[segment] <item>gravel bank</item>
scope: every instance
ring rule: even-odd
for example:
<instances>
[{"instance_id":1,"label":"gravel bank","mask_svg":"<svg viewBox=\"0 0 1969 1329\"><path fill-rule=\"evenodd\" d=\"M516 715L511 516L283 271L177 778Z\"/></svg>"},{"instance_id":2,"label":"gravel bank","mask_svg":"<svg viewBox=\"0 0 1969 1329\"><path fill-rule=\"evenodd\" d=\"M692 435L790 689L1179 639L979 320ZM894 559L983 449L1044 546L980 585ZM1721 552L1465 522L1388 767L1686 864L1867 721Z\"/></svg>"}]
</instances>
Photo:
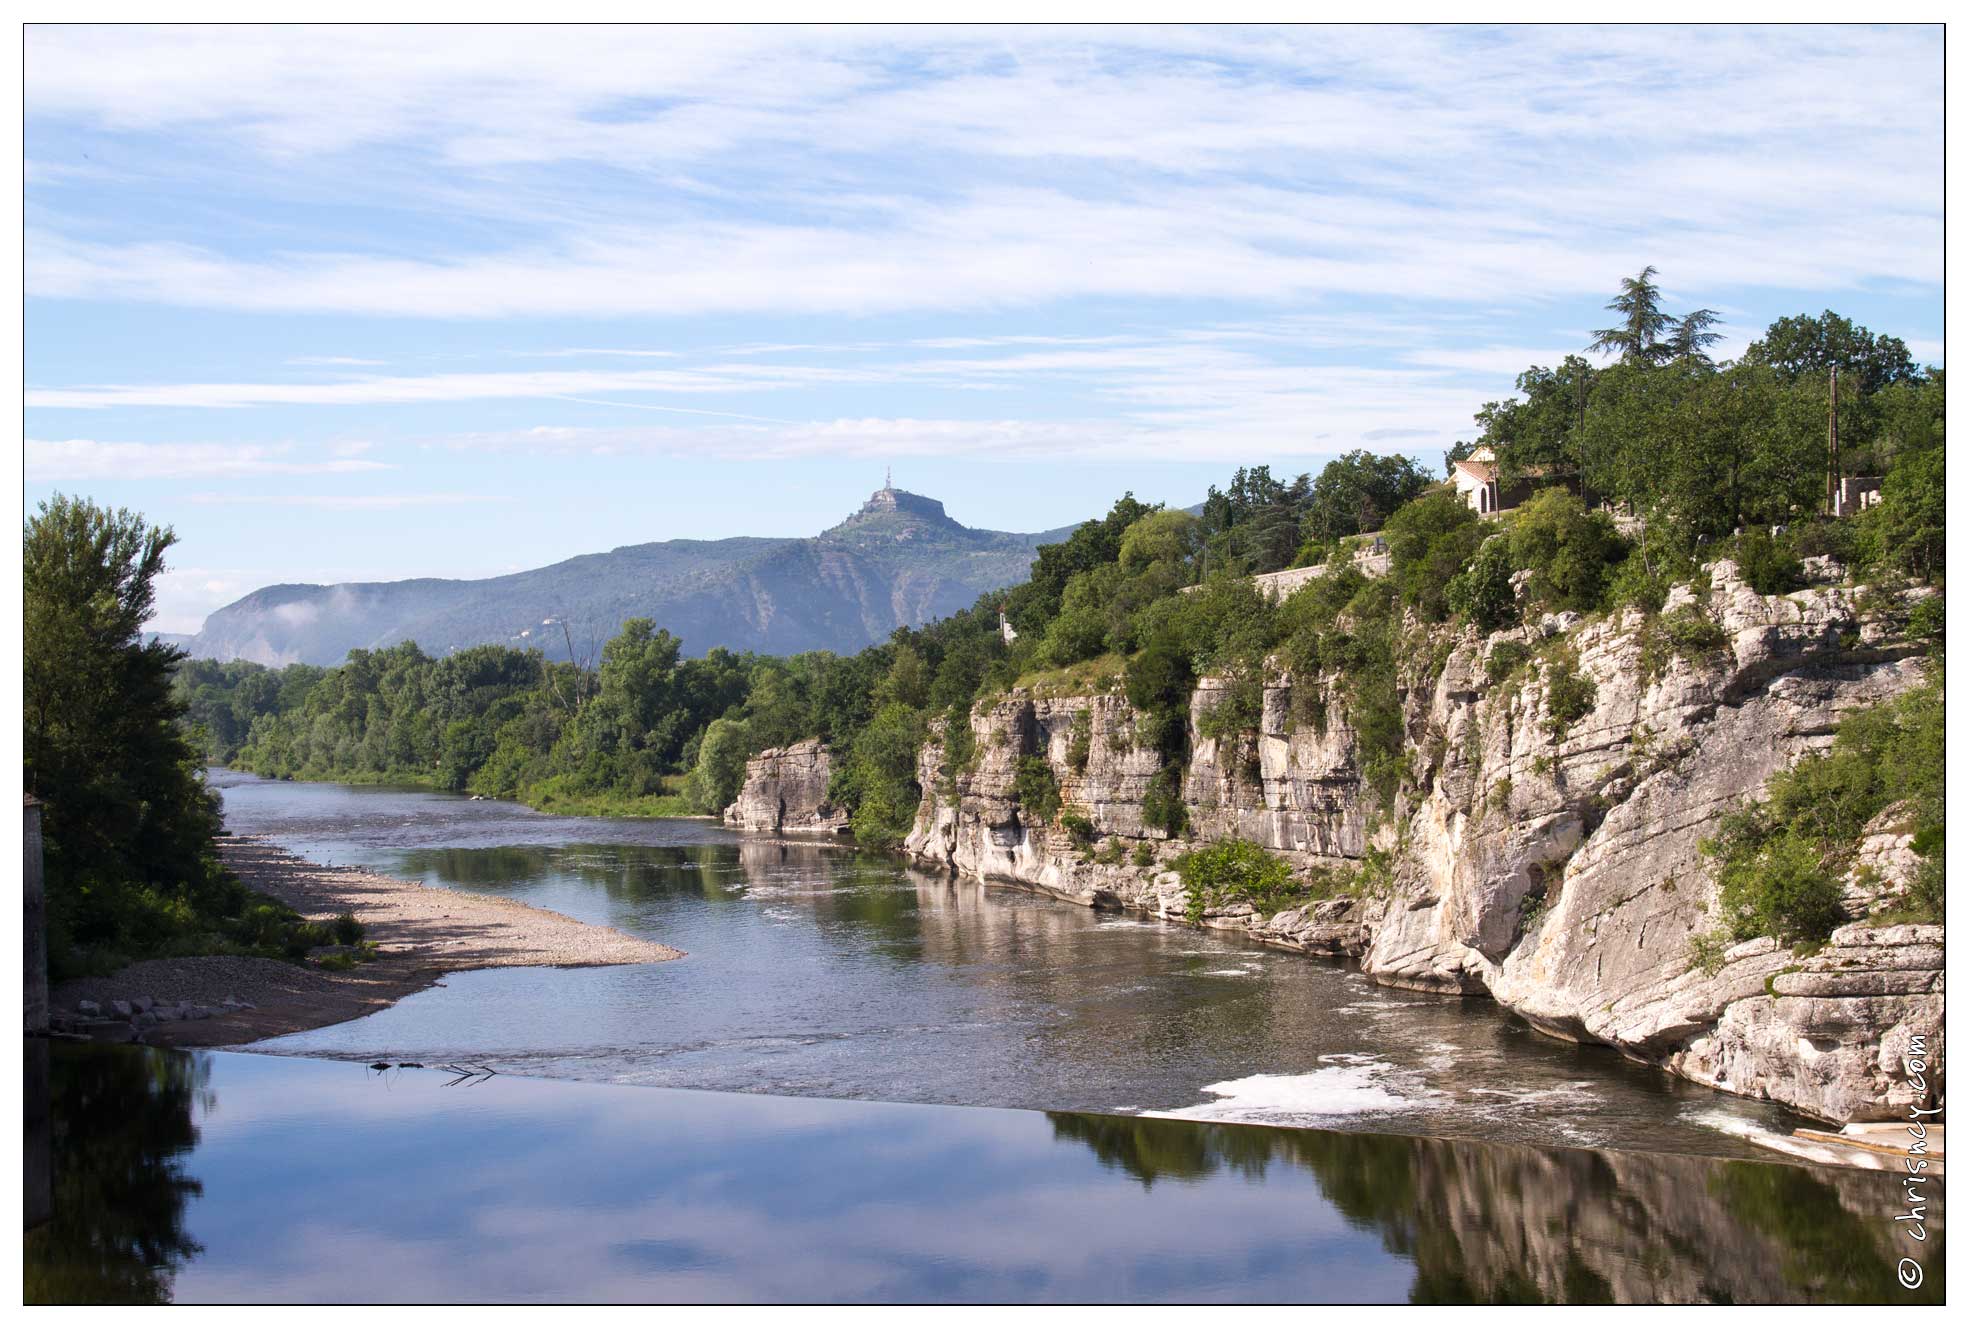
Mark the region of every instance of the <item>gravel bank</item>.
<instances>
[{"instance_id":1,"label":"gravel bank","mask_svg":"<svg viewBox=\"0 0 1969 1329\"><path fill-rule=\"evenodd\" d=\"M145 1042L178 1046L229 1045L342 1022L374 1011L436 982L447 972L502 966L577 966L654 963L681 957L676 949L501 897L432 888L351 868L327 867L295 857L259 837L231 837L220 842L223 861L251 888L281 900L311 919L328 919L351 909L380 953L376 961L339 973L274 960L221 956L143 961L108 977L61 983L50 996L53 1013L72 1017L85 999L109 1011L113 1002L150 998L163 1006L204 1007L209 1018L146 1023L136 1031ZM131 1027L120 1023L93 1031L111 1037L128 1037Z\"/></svg>"}]
</instances>

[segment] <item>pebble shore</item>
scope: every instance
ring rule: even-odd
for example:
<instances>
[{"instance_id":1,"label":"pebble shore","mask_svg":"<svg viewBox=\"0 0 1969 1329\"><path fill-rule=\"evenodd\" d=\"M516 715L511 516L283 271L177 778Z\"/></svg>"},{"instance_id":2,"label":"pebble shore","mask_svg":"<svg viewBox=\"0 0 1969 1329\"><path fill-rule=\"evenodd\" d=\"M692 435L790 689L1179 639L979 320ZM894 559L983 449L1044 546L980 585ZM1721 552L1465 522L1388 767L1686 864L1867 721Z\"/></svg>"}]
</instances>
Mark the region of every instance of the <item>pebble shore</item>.
<instances>
[{"instance_id":1,"label":"pebble shore","mask_svg":"<svg viewBox=\"0 0 1969 1329\"><path fill-rule=\"evenodd\" d=\"M51 992L51 1013L58 1031L99 1039L179 1046L225 1046L337 1023L371 1013L456 971L503 966L580 966L657 963L683 955L673 948L509 899L425 886L356 869L310 863L259 837L228 837L219 843L225 864L250 888L280 900L310 919L327 920L352 910L375 949L376 959L341 971L256 957L206 956L142 961L106 977L66 981Z\"/></svg>"}]
</instances>

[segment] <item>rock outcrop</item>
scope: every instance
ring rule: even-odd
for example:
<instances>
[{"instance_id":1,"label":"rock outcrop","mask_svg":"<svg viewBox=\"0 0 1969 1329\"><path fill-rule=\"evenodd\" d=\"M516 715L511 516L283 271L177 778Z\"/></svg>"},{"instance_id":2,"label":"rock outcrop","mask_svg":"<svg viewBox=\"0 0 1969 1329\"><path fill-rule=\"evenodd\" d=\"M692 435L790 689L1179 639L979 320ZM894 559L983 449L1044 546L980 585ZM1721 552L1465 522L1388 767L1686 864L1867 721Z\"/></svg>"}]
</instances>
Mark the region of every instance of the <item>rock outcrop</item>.
<instances>
[{"instance_id":1,"label":"rock outcrop","mask_svg":"<svg viewBox=\"0 0 1969 1329\"><path fill-rule=\"evenodd\" d=\"M810 740L763 751L748 761L745 781L736 800L722 815L727 824L749 831L847 833L848 815L828 802L828 789L832 774L831 752L819 740Z\"/></svg>"},{"instance_id":2,"label":"rock outcrop","mask_svg":"<svg viewBox=\"0 0 1969 1329\"><path fill-rule=\"evenodd\" d=\"M1939 1101L1943 997L1941 926L1868 927L1863 913L1904 889L1913 858L1886 821L1871 828L1847 902L1855 918L1815 954L1800 958L1767 937L1723 950L1715 886L1699 847L1724 815L1806 754L1828 746L1844 713L1889 699L1921 680L1917 646L1902 636L1906 613L1922 595L1822 586L1784 596L1761 596L1720 560L1703 595L1679 588L1667 611L1706 617L1715 630L1679 653L1640 612L1586 622L1567 614L1490 638L1440 628L1402 675L1410 778L1389 806L1368 785L1336 678L1272 675L1257 730L1219 740L1196 729L1222 685L1206 678L1191 701L1192 738L1183 784L1190 838L1176 842L1147 824L1142 805L1162 758L1137 741L1135 715L1123 696L1053 697L1015 690L972 711L975 756L951 779L937 738L918 757L924 798L905 850L960 874L1021 884L1094 906L1184 918L1188 896L1169 862L1194 844L1236 836L1263 844L1302 870L1357 869L1373 850L1377 888L1263 916L1244 903L1206 910L1200 922L1296 950L1358 958L1365 973L1388 985L1446 993L1487 993L1549 1035L1607 1044L1688 1078L1837 1122L1903 1116L1909 1106ZM1545 670L1522 667L1493 683L1484 664L1503 641L1562 647L1592 686L1590 708L1567 726L1552 720ZM1037 824L1020 809L1013 784L1020 758L1038 755L1052 768L1073 822ZM1930 1071L1924 1092L1909 1088L1901 1054L1922 1038Z\"/></svg>"}]
</instances>

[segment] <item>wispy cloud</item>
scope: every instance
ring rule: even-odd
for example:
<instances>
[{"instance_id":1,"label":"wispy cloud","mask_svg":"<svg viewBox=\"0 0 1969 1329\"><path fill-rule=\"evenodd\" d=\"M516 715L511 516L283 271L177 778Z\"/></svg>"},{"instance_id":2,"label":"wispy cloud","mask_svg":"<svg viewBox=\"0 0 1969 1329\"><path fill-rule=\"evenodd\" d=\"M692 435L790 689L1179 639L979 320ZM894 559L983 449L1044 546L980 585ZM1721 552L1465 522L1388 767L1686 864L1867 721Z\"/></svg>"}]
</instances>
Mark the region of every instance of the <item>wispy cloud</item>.
<instances>
[{"instance_id":1,"label":"wispy cloud","mask_svg":"<svg viewBox=\"0 0 1969 1329\"><path fill-rule=\"evenodd\" d=\"M395 469L388 463L346 455L310 460L297 457L294 445L117 442L88 439L25 440L25 471L32 480L43 482L113 479L163 480L214 477L351 474ZM361 449L364 445L337 445L337 450Z\"/></svg>"},{"instance_id":2,"label":"wispy cloud","mask_svg":"<svg viewBox=\"0 0 1969 1329\"><path fill-rule=\"evenodd\" d=\"M313 508L329 510L381 510L428 506L452 506L510 502L506 496L466 493L430 492L344 495L322 494L284 494L208 492L191 495L187 501L202 505L239 505Z\"/></svg>"},{"instance_id":3,"label":"wispy cloud","mask_svg":"<svg viewBox=\"0 0 1969 1329\"><path fill-rule=\"evenodd\" d=\"M1940 44L1934 29L1707 28L1698 39L1664 28L969 31L710 29L671 31L448 29L441 50L399 29L31 29L26 93L31 127L76 123L127 136L172 135L212 171L280 164L270 188L304 189L360 147L379 190L495 220L512 238L415 257L350 235L241 253L206 235L104 238L62 213L56 179L28 237L28 290L43 297L438 318L991 310L1072 299L1209 299L1281 304L1345 295L1489 302L1595 291L1643 254L1690 286L1937 282L1941 271Z\"/></svg>"}]
</instances>

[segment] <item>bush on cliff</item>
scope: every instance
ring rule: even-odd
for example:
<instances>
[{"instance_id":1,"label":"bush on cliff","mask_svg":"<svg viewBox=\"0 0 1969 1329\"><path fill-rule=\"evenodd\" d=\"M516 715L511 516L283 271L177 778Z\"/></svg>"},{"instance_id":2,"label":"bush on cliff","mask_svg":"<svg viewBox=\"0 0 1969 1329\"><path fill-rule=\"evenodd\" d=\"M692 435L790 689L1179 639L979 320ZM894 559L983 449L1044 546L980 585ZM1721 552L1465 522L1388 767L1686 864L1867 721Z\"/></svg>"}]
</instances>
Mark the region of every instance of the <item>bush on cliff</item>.
<instances>
[{"instance_id":1,"label":"bush on cliff","mask_svg":"<svg viewBox=\"0 0 1969 1329\"><path fill-rule=\"evenodd\" d=\"M1248 903L1261 914L1271 914L1305 901L1308 895L1307 887L1296 879L1289 864L1252 841L1232 838L1186 853L1173 862L1187 892L1186 914L1192 922L1201 920L1207 909L1234 902Z\"/></svg>"},{"instance_id":2,"label":"bush on cliff","mask_svg":"<svg viewBox=\"0 0 1969 1329\"><path fill-rule=\"evenodd\" d=\"M1049 763L1043 756L1029 755L1019 759L1014 776L1013 792L1022 812L1031 820L1043 825L1052 822L1059 814L1062 804L1059 786Z\"/></svg>"},{"instance_id":3,"label":"bush on cliff","mask_svg":"<svg viewBox=\"0 0 1969 1329\"><path fill-rule=\"evenodd\" d=\"M1870 822L1889 806L1904 807L1913 849L1923 860L1907 895L1891 911L1902 921L1941 921L1944 850L1944 679L1941 661L1934 661L1925 683L1892 702L1848 715L1828 752L1809 756L1768 783L1766 799L1729 815L1702 849L1715 865L1725 920L1738 940L1768 934L1793 943L1821 942L1842 919L1839 884Z\"/></svg>"}]
</instances>

